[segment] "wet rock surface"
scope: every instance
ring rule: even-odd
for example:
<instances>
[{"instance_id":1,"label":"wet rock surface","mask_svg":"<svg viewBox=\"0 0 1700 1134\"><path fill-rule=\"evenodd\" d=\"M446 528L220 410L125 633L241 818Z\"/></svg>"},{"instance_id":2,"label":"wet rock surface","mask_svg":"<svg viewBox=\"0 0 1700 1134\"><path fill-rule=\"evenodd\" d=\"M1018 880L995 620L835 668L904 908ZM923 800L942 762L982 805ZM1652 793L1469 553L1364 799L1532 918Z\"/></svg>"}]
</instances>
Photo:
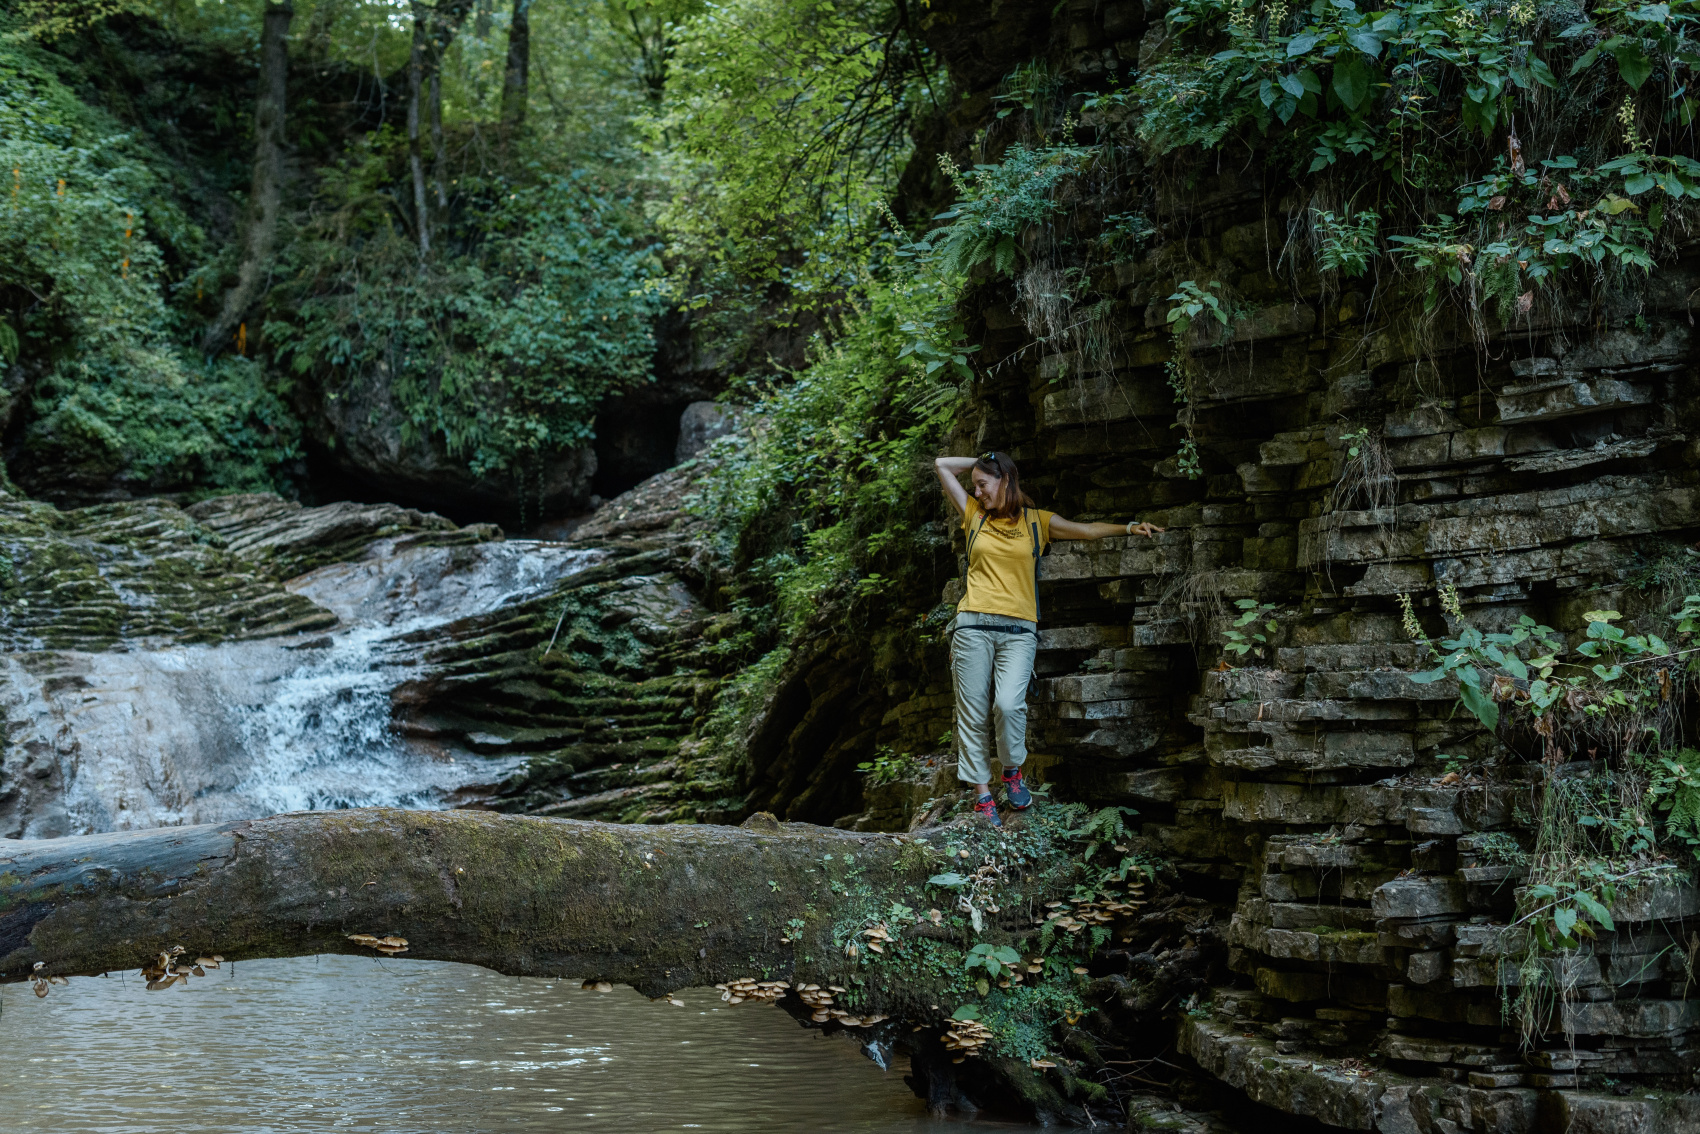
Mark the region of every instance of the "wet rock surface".
<instances>
[{"instance_id":1,"label":"wet rock surface","mask_svg":"<svg viewBox=\"0 0 1700 1134\"><path fill-rule=\"evenodd\" d=\"M16 500L0 501L0 550L7 556L0 690L8 737L0 765L0 825L8 835L36 837L252 817L292 809L377 804L436 806L510 800L541 750L566 744L578 749L565 768L550 763L540 779L583 776L531 800L540 806L592 795L570 812L595 815L638 807L676 765L655 759L683 734L678 714L695 703L696 679L652 681L651 643L676 643L673 623L696 608L669 569L671 543L631 536L667 532L666 507L618 508L596 528L613 549L503 538L493 526L458 527L438 516L388 505L337 504L311 509L267 495L221 497L184 509L157 500L68 511ZM499 713L532 692L555 701L578 694L576 726L555 726L535 713L521 729ZM543 655L555 616L573 607L553 656ZM454 701L476 689L493 694L490 700ZM438 709L439 692L456 707Z\"/></svg>"},{"instance_id":2,"label":"wet rock surface","mask_svg":"<svg viewBox=\"0 0 1700 1134\"><path fill-rule=\"evenodd\" d=\"M1456 706L1454 689L1409 680L1433 662L1401 628L1401 594L1435 634L1439 587L1456 586L1470 624L1496 630L1526 615L1576 638L1588 609L1659 618L1694 582L1662 571L1700 536L1700 416L1692 394L1700 369L1693 310L1700 245L1659 270L1634 318L1547 307L1514 327L1388 309L1366 321L1366 295L1270 266L1303 202L1251 167L1198 170L1180 200L1166 184L1150 189L1175 226L1092 282L1115 302L1098 356L1045 340L1013 285L987 281L969 298L971 337L998 366L981 377L950 453L1008 450L1040 503L1074 519L1147 520L1168 529L1158 537L1058 546L1043 564L1039 688L1030 710L1030 771L1066 797L1137 807L1144 848L1171 866L1170 891L1190 912L1166 926L1154 912L1103 964L1126 987L1081 1027L1201 1110L1215 1110L1224 1086L1292 1124L1417 1134L1699 1130L1700 1036L1689 957L1700 923L1687 882L1645 887L1613 908L1614 922L1560 974L1571 992L1547 1040L1525 1049L1504 1012L1523 947L1510 923L1542 768L1522 764ZM878 747L927 754L951 722L942 648L891 690L841 701L837 726L810 737L815 751L849 766ZM1054 71L1078 82L1154 58L1162 49L1161 17L1136 5L1066 4L1039 35ZM945 4L927 15L928 34L966 93L934 145L990 125L1007 13ZM1219 280L1237 312L1230 329L1189 340L1201 377L1191 403L1202 474L1189 478L1177 463L1166 298L1180 279ZM1271 604L1271 645L1237 658L1220 648L1239 601ZM1139 184L1069 202L1077 235L1090 238L1092 219L1151 207ZM904 823L906 795L881 788L842 820L849 826ZM866 659L836 658L810 672L799 658L780 686L818 684ZM1167 1128L1161 1108L1128 1106L1130 1129ZM785 816L796 789L762 801ZM1030 271L1059 270L1036 245ZM1584 752L1563 773L1592 770ZM793 737L816 718L792 716Z\"/></svg>"}]
</instances>

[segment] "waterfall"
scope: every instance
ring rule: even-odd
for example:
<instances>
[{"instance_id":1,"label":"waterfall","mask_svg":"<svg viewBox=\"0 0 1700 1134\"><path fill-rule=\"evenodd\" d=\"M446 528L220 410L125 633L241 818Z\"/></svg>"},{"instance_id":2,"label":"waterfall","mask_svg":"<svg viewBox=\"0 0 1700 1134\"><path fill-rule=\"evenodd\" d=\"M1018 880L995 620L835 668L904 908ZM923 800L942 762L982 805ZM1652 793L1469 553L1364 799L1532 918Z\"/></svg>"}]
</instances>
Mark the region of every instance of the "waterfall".
<instances>
[{"instance_id":1,"label":"waterfall","mask_svg":"<svg viewBox=\"0 0 1700 1134\"><path fill-rule=\"evenodd\" d=\"M402 736L391 725L393 689L420 674L421 635L460 619L534 597L601 558L601 553L540 541L512 540L453 546L417 546L406 538L376 541L361 560L329 565L292 580L285 586L339 616L329 633L204 645L139 645L108 652L57 651L8 656L0 673L0 711L5 712L8 746L26 754L22 787L8 784L6 835L37 837L247 818L289 810L381 805L421 808L452 805L456 795L498 781L524 758L479 756L457 746Z\"/></svg>"}]
</instances>

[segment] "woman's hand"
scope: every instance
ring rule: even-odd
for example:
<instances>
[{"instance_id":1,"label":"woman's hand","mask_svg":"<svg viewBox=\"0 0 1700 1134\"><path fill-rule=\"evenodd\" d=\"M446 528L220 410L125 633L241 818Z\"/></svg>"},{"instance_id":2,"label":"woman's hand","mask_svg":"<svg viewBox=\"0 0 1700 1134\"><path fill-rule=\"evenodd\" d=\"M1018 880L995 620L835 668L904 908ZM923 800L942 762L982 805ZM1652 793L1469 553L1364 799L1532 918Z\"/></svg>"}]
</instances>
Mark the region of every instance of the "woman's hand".
<instances>
[{"instance_id":1,"label":"woman's hand","mask_svg":"<svg viewBox=\"0 0 1700 1134\"><path fill-rule=\"evenodd\" d=\"M1125 530L1127 535L1138 535L1152 537L1157 533L1166 530L1148 522L1141 522L1126 526Z\"/></svg>"}]
</instances>

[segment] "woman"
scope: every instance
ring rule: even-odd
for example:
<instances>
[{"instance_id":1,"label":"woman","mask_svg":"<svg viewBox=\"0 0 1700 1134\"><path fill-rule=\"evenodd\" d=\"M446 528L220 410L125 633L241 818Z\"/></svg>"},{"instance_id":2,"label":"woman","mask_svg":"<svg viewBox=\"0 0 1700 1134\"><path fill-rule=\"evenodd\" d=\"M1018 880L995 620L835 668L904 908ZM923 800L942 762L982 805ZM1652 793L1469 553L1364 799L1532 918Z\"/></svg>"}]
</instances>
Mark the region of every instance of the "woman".
<instances>
[{"instance_id":1,"label":"woman","mask_svg":"<svg viewBox=\"0 0 1700 1134\"><path fill-rule=\"evenodd\" d=\"M1018 468L1006 453L989 452L979 457L940 457L934 467L945 494L961 516L967 541L969 563L964 594L950 628L952 674L955 688L958 778L978 789L975 810L996 826L1002 826L989 784L993 732L1007 798L1012 807L1022 811L1033 802L1019 769L1025 759L1026 695L1036 653L1038 610L1036 586L1039 558L1051 540L1095 540L1114 535L1153 535L1163 529L1147 523L1077 523L1038 508L1021 489ZM958 478L971 470L972 497Z\"/></svg>"}]
</instances>

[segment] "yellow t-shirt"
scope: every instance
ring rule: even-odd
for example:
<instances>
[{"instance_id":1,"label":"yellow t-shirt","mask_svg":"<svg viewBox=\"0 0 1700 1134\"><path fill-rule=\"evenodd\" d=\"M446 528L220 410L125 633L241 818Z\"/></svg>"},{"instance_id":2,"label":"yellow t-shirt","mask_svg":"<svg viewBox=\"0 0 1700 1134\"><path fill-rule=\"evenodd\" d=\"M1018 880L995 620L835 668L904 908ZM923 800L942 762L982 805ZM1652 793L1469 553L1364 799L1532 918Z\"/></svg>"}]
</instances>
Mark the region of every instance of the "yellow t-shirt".
<instances>
[{"instance_id":1,"label":"yellow t-shirt","mask_svg":"<svg viewBox=\"0 0 1700 1134\"><path fill-rule=\"evenodd\" d=\"M1050 541L1050 523L1054 513L1029 507L1014 522L987 518L981 525L981 509L976 499L969 496L961 527L971 540L964 598L958 603L958 611L971 611L1036 621L1038 617L1031 524L1037 523L1041 554Z\"/></svg>"}]
</instances>

